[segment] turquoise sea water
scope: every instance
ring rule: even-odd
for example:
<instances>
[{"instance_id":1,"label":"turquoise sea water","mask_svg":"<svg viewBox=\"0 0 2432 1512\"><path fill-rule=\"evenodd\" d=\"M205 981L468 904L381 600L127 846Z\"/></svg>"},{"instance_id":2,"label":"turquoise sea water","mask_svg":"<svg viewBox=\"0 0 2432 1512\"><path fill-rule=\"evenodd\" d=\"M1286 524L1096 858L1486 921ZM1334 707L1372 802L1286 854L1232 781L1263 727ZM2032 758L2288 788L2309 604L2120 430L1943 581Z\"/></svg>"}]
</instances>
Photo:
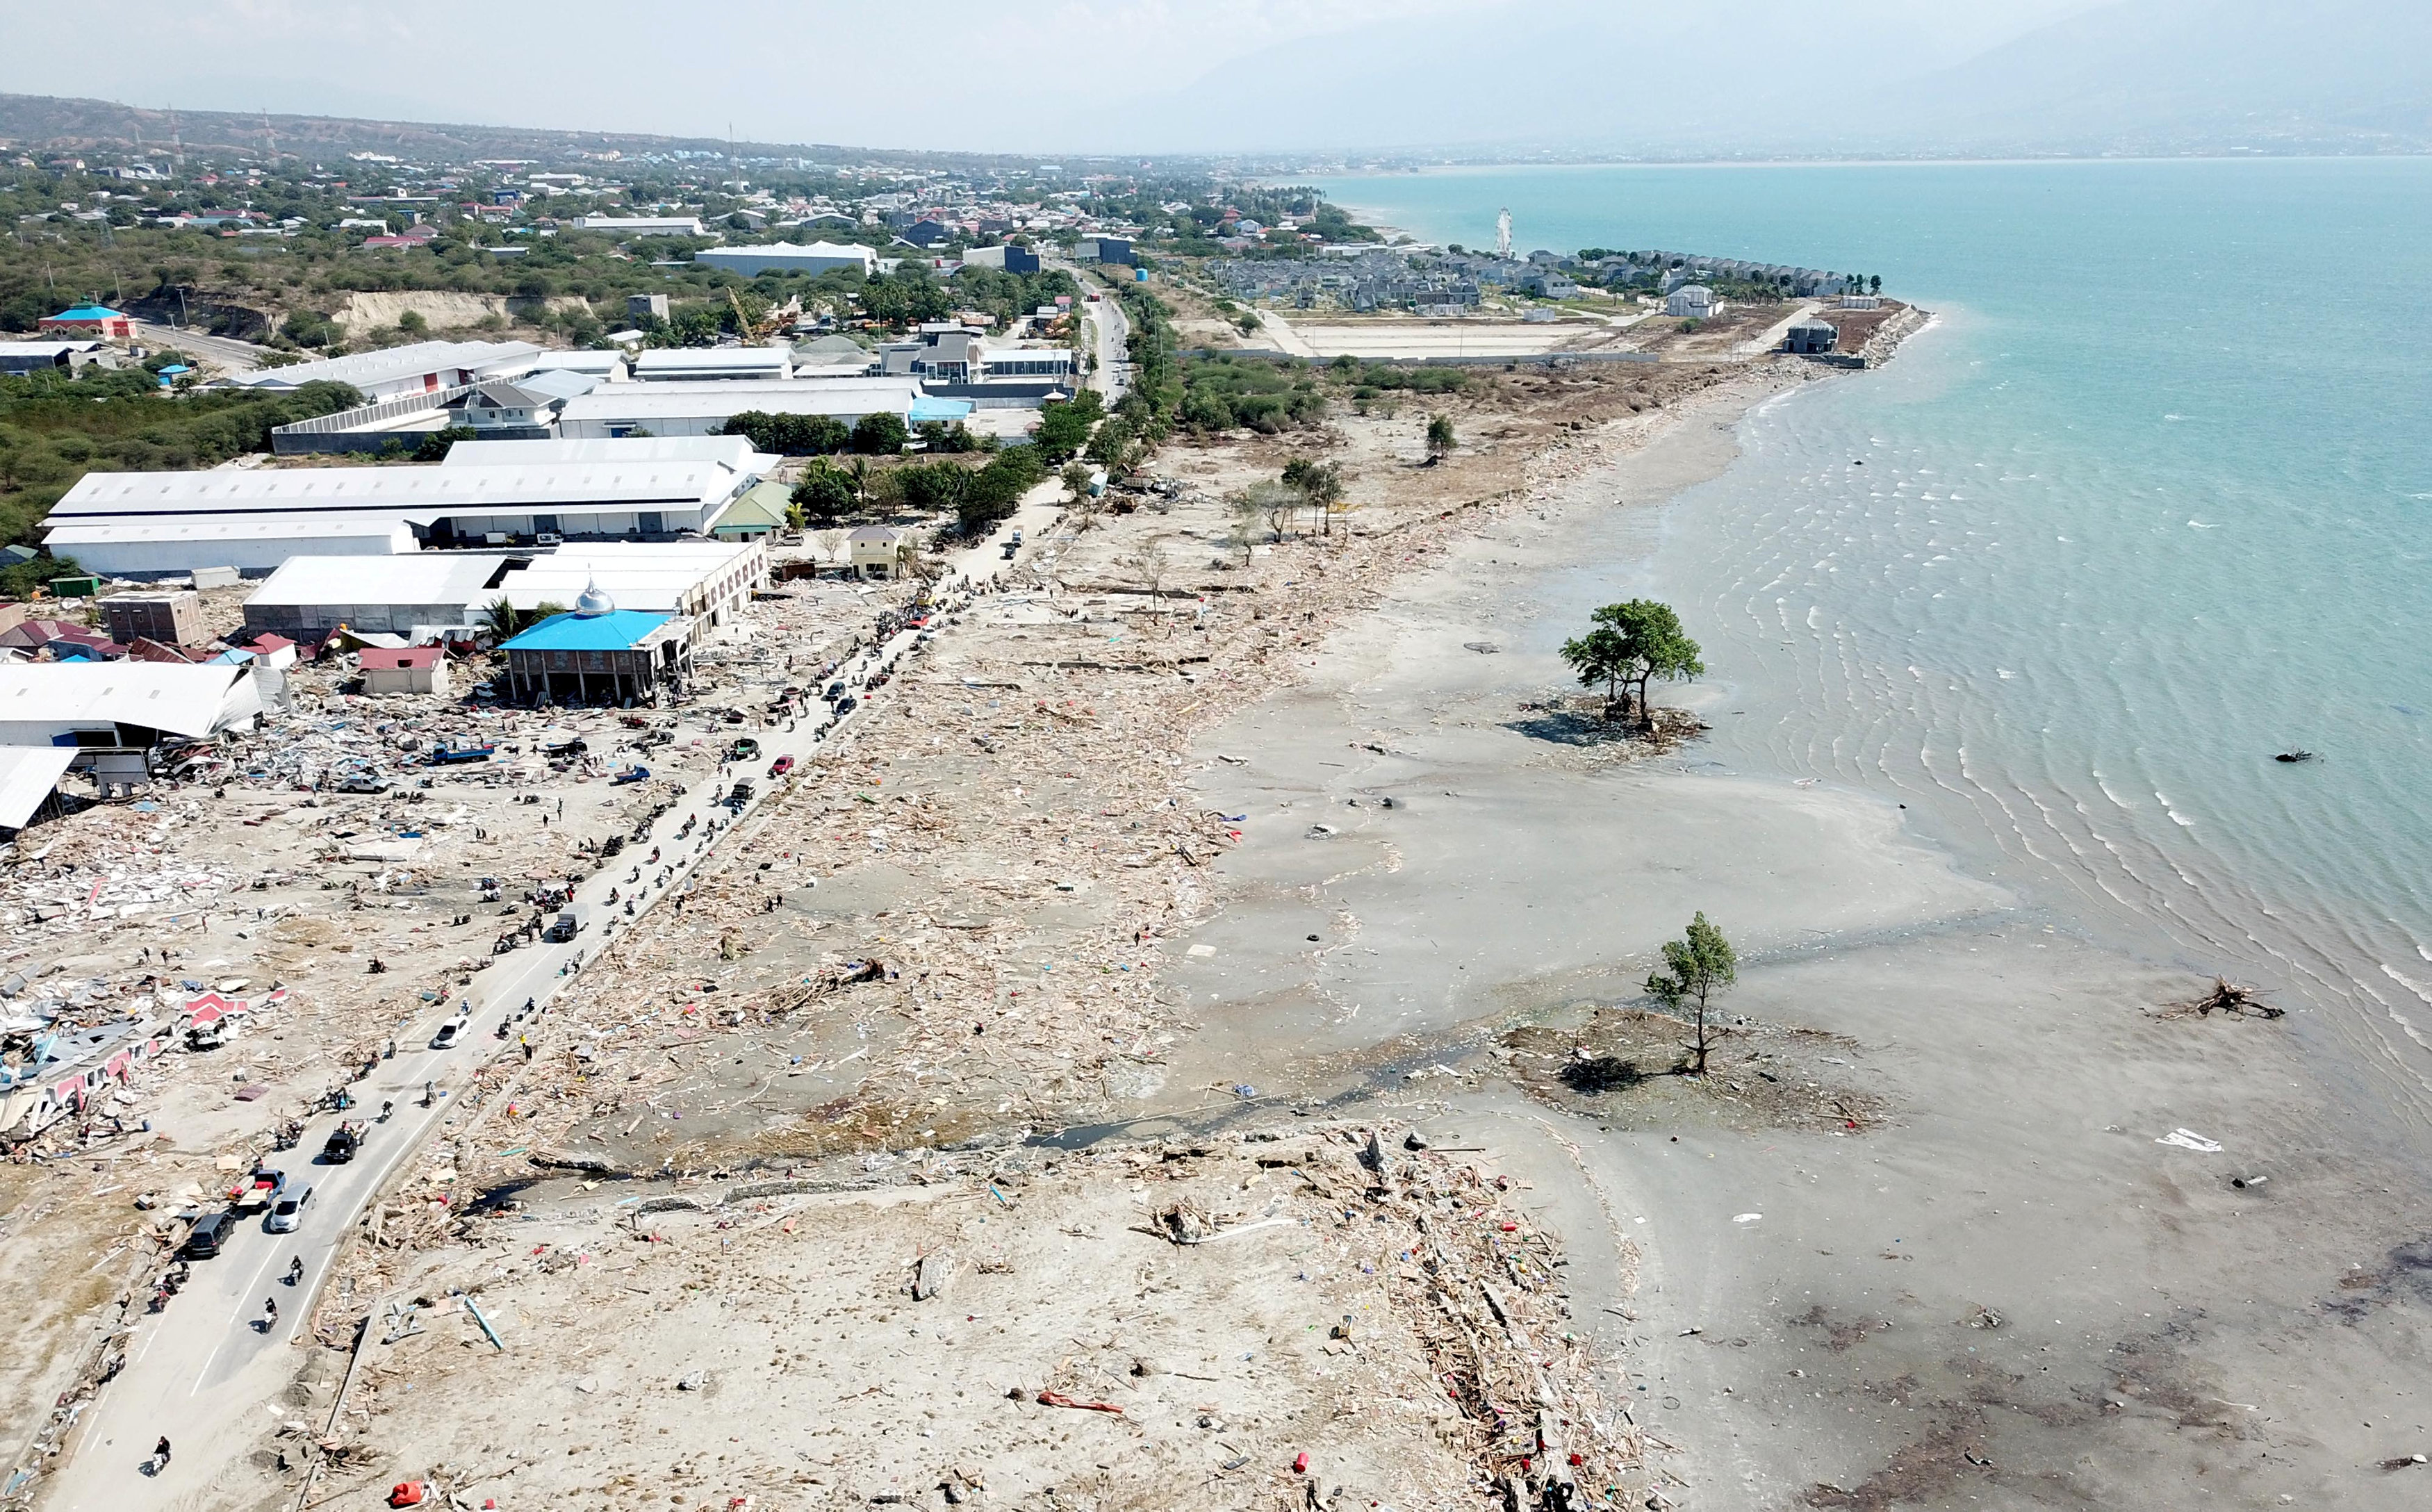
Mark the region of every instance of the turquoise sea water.
<instances>
[{"instance_id":1,"label":"turquoise sea water","mask_svg":"<svg viewBox=\"0 0 2432 1512\"><path fill-rule=\"evenodd\" d=\"M1510 206L1520 248L1659 247L1866 272L1939 316L1889 367L1769 403L1744 422L1742 461L1668 508L1651 561L1607 563L1616 587L1651 591L1679 604L1742 715L1719 718L1709 753L1731 765L1839 781L1907 803L1927 828L2035 899L2163 959L2260 982L2353 1051L2327 1068L2421 1130L2432 1115L2432 162L2421 159L1832 167L1505 169L1331 181L1332 197L1429 239L1491 245L1497 208ZM2307 765L2271 760L2292 747L2321 753Z\"/></svg>"}]
</instances>

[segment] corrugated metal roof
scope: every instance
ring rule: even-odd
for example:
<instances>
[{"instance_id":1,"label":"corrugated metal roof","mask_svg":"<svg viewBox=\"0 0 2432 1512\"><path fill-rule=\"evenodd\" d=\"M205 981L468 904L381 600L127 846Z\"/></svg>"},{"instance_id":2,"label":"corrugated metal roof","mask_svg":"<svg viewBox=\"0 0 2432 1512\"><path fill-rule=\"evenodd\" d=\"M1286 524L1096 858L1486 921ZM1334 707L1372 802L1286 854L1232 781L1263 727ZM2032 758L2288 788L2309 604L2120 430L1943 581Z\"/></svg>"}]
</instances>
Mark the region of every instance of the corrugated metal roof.
<instances>
[{"instance_id":1,"label":"corrugated metal roof","mask_svg":"<svg viewBox=\"0 0 2432 1512\"><path fill-rule=\"evenodd\" d=\"M647 421L653 418L727 417L752 410L773 413L858 415L878 412L905 414L919 394L916 380L847 377L772 382L747 380L697 382L672 381L611 385L567 401L561 414L561 424L587 421Z\"/></svg>"},{"instance_id":2,"label":"corrugated metal roof","mask_svg":"<svg viewBox=\"0 0 2432 1512\"><path fill-rule=\"evenodd\" d=\"M119 662L97 664L0 664L0 723L54 724L126 723L197 737L211 734L221 718L236 679L249 675L240 667Z\"/></svg>"},{"instance_id":3,"label":"corrugated metal roof","mask_svg":"<svg viewBox=\"0 0 2432 1512\"><path fill-rule=\"evenodd\" d=\"M77 748L20 747L0 748L0 827L22 828L53 792L59 780L79 753Z\"/></svg>"},{"instance_id":4,"label":"corrugated metal roof","mask_svg":"<svg viewBox=\"0 0 2432 1512\"><path fill-rule=\"evenodd\" d=\"M418 605L466 604L477 602L515 556L500 553L423 552L390 556L296 556L282 563L247 600L248 605L295 606L380 604Z\"/></svg>"},{"instance_id":5,"label":"corrugated metal roof","mask_svg":"<svg viewBox=\"0 0 2432 1512\"><path fill-rule=\"evenodd\" d=\"M676 613L685 609L685 596L694 587L734 563L751 546L714 542L677 542L669 543L609 543L593 546L570 546L534 560L531 566L510 573L497 590L519 610L529 610L546 602L569 603L594 582L616 603L636 611Z\"/></svg>"},{"instance_id":6,"label":"corrugated metal roof","mask_svg":"<svg viewBox=\"0 0 2432 1512\"><path fill-rule=\"evenodd\" d=\"M759 472L774 466L780 459L753 452L750 439L739 436L705 436L458 441L452 445L442 466L599 463L713 462L742 472Z\"/></svg>"},{"instance_id":7,"label":"corrugated metal roof","mask_svg":"<svg viewBox=\"0 0 2432 1512\"><path fill-rule=\"evenodd\" d=\"M514 651L607 650L631 648L674 618L671 614L620 609L604 614L584 616L569 613L554 615L505 643L503 649Z\"/></svg>"},{"instance_id":8,"label":"corrugated metal roof","mask_svg":"<svg viewBox=\"0 0 2432 1512\"><path fill-rule=\"evenodd\" d=\"M263 388L294 388L310 381L325 380L362 385L390 382L452 368L509 366L540 357L541 347L523 342L464 342L431 341L375 351L233 375L225 381L235 386Z\"/></svg>"},{"instance_id":9,"label":"corrugated metal roof","mask_svg":"<svg viewBox=\"0 0 2432 1512\"><path fill-rule=\"evenodd\" d=\"M368 468L216 469L190 472L88 473L55 507L48 520L54 525L98 519L275 512L290 518L299 513L395 511L418 524L452 511L660 503L713 505L737 490L735 470L714 462L642 461L524 465L413 466Z\"/></svg>"}]
</instances>

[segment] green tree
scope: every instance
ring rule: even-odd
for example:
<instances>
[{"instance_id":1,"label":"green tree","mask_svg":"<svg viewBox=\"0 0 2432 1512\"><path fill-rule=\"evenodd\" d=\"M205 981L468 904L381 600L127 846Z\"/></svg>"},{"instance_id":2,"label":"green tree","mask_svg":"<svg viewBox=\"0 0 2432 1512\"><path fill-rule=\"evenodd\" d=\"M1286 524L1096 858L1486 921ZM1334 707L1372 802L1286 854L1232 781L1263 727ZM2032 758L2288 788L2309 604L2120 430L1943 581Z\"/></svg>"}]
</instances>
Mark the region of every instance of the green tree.
<instances>
[{"instance_id":1,"label":"green tree","mask_svg":"<svg viewBox=\"0 0 2432 1512\"><path fill-rule=\"evenodd\" d=\"M1426 446L1430 457L1443 457L1457 448L1458 442L1451 417L1442 414L1430 416L1426 432Z\"/></svg>"},{"instance_id":2,"label":"green tree","mask_svg":"<svg viewBox=\"0 0 2432 1512\"><path fill-rule=\"evenodd\" d=\"M501 644L544 620L567 612L565 605L552 601L541 601L529 611L517 611L503 595L495 598L483 609L480 622L495 644Z\"/></svg>"},{"instance_id":3,"label":"green tree","mask_svg":"<svg viewBox=\"0 0 2432 1512\"><path fill-rule=\"evenodd\" d=\"M1264 521L1274 540L1279 543L1291 528L1298 512L1307 503L1307 495L1279 482L1262 481L1249 486L1240 497L1240 507Z\"/></svg>"},{"instance_id":4,"label":"green tree","mask_svg":"<svg viewBox=\"0 0 2432 1512\"><path fill-rule=\"evenodd\" d=\"M1044 461L1051 464L1060 464L1077 454L1089 438L1093 420L1078 404L1071 402L1052 403L1045 406L1034 437L1034 444L1039 450Z\"/></svg>"},{"instance_id":5,"label":"green tree","mask_svg":"<svg viewBox=\"0 0 2432 1512\"><path fill-rule=\"evenodd\" d=\"M911 437L903 418L890 412L875 412L864 416L853 426L851 436L851 450L865 455L899 455Z\"/></svg>"},{"instance_id":6,"label":"green tree","mask_svg":"<svg viewBox=\"0 0 2432 1512\"><path fill-rule=\"evenodd\" d=\"M1736 955L1727 938L1698 911L1681 940L1666 942L1662 949L1668 969L1649 975L1645 989L1671 1013L1691 1015L1693 1026L1689 1074L1704 1075L1713 1039L1719 1036L1710 1030L1709 1010L1711 997L1736 981Z\"/></svg>"},{"instance_id":7,"label":"green tree","mask_svg":"<svg viewBox=\"0 0 2432 1512\"><path fill-rule=\"evenodd\" d=\"M811 520L824 522L839 518L852 512L858 502L858 491L851 475L831 463L818 461L806 469L789 496L789 506L799 509Z\"/></svg>"},{"instance_id":8,"label":"green tree","mask_svg":"<svg viewBox=\"0 0 2432 1512\"><path fill-rule=\"evenodd\" d=\"M1081 461L1066 463L1058 476L1071 502L1077 505L1089 498L1094 471Z\"/></svg>"},{"instance_id":9,"label":"green tree","mask_svg":"<svg viewBox=\"0 0 2432 1512\"><path fill-rule=\"evenodd\" d=\"M893 471L903 503L912 509L924 512L955 511L971 474L961 465L947 461L902 467Z\"/></svg>"},{"instance_id":10,"label":"green tree","mask_svg":"<svg viewBox=\"0 0 2432 1512\"><path fill-rule=\"evenodd\" d=\"M1618 630L1600 625L1581 636L1565 641L1559 652L1563 661L1570 665L1583 686L1604 685L1606 689L1605 717L1610 721L1628 709L1619 693L1619 683L1635 669L1627 653L1627 642Z\"/></svg>"},{"instance_id":11,"label":"green tree","mask_svg":"<svg viewBox=\"0 0 2432 1512\"><path fill-rule=\"evenodd\" d=\"M414 452L414 461L420 462L437 462L445 461L449 450L456 442L477 439L477 432L470 427L449 426L427 434Z\"/></svg>"},{"instance_id":12,"label":"green tree","mask_svg":"<svg viewBox=\"0 0 2432 1512\"><path fill-rule=\"evenodd\" d=\"M1326 533L1330 535L1332 515L1340 506L1346 491L1343 477L1339 464L1307 459L1295 459L1286 464L1281 476L1285 484L1297 490L1308 499L1310 508L1320 514Z\"/></svg>"},{"instance_id":13,"label":"green tree","mask_svg":"<svg viewBox=\"0 0 2432 1512\"><path fill-rule=\"evenodd\" d=\"M1655 601L1641 599L1601 607L1591 615L1596 626L1615 631L1621 639L1619 649L1623 667L1618 680L1634 682L1641 731L1651 731L1654 727L1647 684L1657 676L1668 680L1701 676L1705 671L1697 643L1687 636L1671 606Z\"/></svg>"}]
</instances>

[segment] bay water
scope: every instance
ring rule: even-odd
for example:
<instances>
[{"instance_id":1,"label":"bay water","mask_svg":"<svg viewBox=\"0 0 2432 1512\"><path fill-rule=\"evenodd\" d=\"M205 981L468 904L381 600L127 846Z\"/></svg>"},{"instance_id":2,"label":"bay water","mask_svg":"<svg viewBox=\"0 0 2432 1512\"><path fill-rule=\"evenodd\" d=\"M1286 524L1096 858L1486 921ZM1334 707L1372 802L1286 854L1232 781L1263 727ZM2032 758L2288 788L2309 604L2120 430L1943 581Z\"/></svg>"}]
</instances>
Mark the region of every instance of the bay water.
<instances>
[{"instance_id":1,"label":"bay water","mask_svg":"<svg viewBox=\"0 0 2432 1512\"><path fill-rule=\"evenodd\" d=\"M1582 566L1613 598L1646 594L1679 606L1725 695L1701 755L1738 769L1842 783L1909 806L1913 821L2033 901L2147 956L2255 983L2349 1053L2324 1057L2324 1074L2420 1134L2432 1120L2432 160L2272 160L1937 164L1492 168L1320 180L1334 200L1431 241L1491 245L1498 209L1511 209L1517 249L1662 248L1869 274L1936 317L1890 364L1770 400L1741 422L1742 458L1721 478L1685 492L1634 537L1643 548Z\"/></svg>"}]
</instances>

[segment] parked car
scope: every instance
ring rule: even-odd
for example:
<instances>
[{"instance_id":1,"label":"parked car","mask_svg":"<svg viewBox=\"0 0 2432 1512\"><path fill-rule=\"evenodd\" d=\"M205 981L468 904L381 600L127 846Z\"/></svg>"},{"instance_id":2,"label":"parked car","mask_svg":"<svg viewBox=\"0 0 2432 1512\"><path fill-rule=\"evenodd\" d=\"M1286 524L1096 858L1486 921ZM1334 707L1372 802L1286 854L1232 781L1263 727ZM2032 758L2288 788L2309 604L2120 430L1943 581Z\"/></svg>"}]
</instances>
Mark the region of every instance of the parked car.
<instances>
[{"instance_id":1,"label":"parked car","mask_svg":"<svg viewBox=\"0 0 2432 1512\"><path fill-rule=\"evenodd\" d=\"M291 1233L299 1229L303 1209L312 1197L312 1188L307 1185L298 1193L282 1198L274 1204L265 1221L265 1228L271 1233Z\"/></svg>"},{"instance_id":2,"label":"parked car","mask_svg":"<svg viewBox=\"0 0 2432 1512\"><path fill-rule=\"evenodd\" d=\"M752 737L740 737L734 741L729 750L728 759L736 762L756 761L761 753L760 744Z\"/></svg>"},{"instance_id":3,"label":"parked car","mask_svg":"<svg viewBox=\"0 0 2432 1512\"><path fill-rule=\"evenodd\" d=\"M794 756L787 754L779 756L770 765L768 775L771 779L782 778L790 772L797 763Z\"/></svg>"},{"instance_id":4,"label":"parked car","mask_svg":"<svg viewBox=\"0 0 2432 1512\"><path fill-rule=\"evenodd\" d=\"M434 1050L445 1050L455 1047L461 1040L468 1025L468 1019L461 1015L445 1022L430 1042L430 1047Z\"/></svg>"},{"instance_id":5,"label":"parked car","mask_svg":"<svg viewBox=\"0 0 2432 1512\"><path fill-rule=\"evenodd\" d=\"M180 1248L180 1256L192 1259L208 1259L219 1254L235 1224L235 1217L228 1212L207 1214L195 1222Z\"/></svg>"},{"instance_id":6,"label":"parked car","mask_svg":"<svg viewBox=\"0 0 2432 1512\"><path fill-rule=\"evenodd\" d=\"M857 707L858 699L850 696L845 696L840 698L836 705L836 713L840 715L848 714Z\"/></svg>"},{"instance_id":7,"label":"parked car","mask_svg":"<svg viewBox=\"0 0 2432 1512\"><path fill-rule=\"evenodd\" d=\"M846 683L839 680L832 682L823 695L826 700L833 702L843 697L846 693Z\"/></svg>"},{"instance_id":8,"label":"parked car","mask_svg":"<svg viewBox=\"0 0 2432 1512\"><path fill-rule=\"evenodd\" d=\"M753 784L749 780L736 781L724 801L731 808L738 810L750 801L755 791Z\"/></svg>"}]
</instances>

